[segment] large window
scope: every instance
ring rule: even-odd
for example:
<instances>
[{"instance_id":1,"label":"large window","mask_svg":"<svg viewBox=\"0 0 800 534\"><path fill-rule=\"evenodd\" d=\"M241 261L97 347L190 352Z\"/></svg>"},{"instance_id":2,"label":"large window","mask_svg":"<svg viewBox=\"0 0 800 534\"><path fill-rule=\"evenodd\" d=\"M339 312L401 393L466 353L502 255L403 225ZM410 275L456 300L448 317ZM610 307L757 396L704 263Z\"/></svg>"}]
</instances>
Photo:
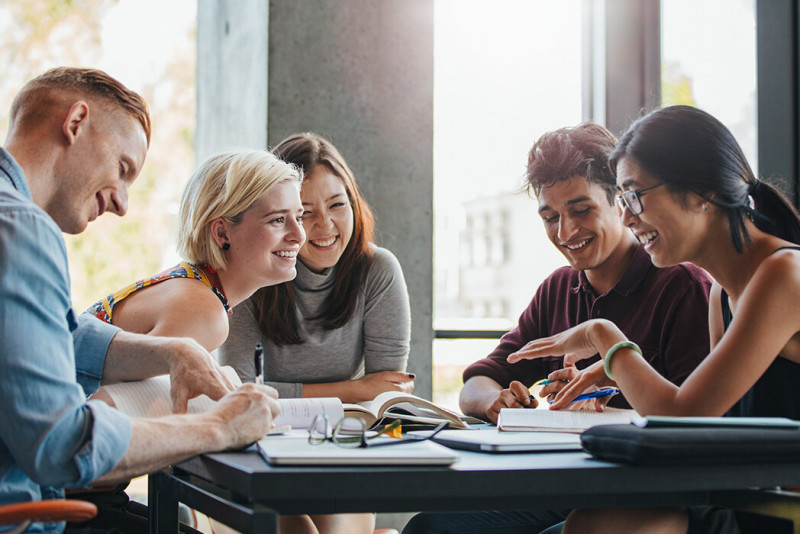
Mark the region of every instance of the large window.
<instances>
[{"instance_id":1,"label":"large window","mask_svg":"<svg viewBox=\"0 0 800 534\"><path fill-rule=\"evenodd\" d=\"M534 141L545 131L581 122L581 46L582 4L580 0L435 0L434 85L434 328L438 330L506 330L513 326L543 278L566 261L548 241L538 216L536 201L521 193L527 154ZM497 340L436 340L434 344L434 399L441 403L456 407L463 367L490 352Z\"/></svg>"},{"instance_id":2,"label":"large window","mask_svg":"<svg viewBox=\"0 0 800 534\"><path fill-rule=\"evenodd\" d=\"M527 152L534 140L545 131L582 121L582 45L589 37L582 34L585 4L578 1L528 1L436 0L435 38L434 193L435 224L434 281L434 327L440 335L434 344L434 400L456 408L462 368L493 350L497 339L468 339L472 330L504 331L513 326L544 276L566 262L548 241L536 213L536 201L517 193L521 188ZM757 168L755 0L669 0L661 3L661 105L689 104L710 112L729 127L743 147L753 167Z\"/></svg>"},{"instance_id":3,"label":"large window","mask_svg":"<svg viewBox=\"0 0 800 534\"><path fill-rule=\"evenodd\" d=\"M151 142L144 168L131 189L129 211L123 219L106 215L91 224L88 231L76 236L65 236L70 262L73 305L78 313L98 299L132 281L156 272L175 261L175 222L180 193L193 168L195 42L196 3L191 0L164 2L157 0L99 0L91 2L31 2L27 0L4 0L0 5L0 58L5 69L0 84L0 140L5 137L11 100L25 82L50 68L65 65L101 68L141 94L149 104L153 126Z\"/></svg>"},{"instance_id":4,"label":"large window","mask_svg":"<svg viewBox=\"0 0 800 534\"><path fill-rule=\"evenodd\" d=\"M670 0L662 2L662 105L685 104L698 107L712 114L730 128L743 149L752 167L757 170L757 93L755 0Z\"/></svg>"}]
</instances>

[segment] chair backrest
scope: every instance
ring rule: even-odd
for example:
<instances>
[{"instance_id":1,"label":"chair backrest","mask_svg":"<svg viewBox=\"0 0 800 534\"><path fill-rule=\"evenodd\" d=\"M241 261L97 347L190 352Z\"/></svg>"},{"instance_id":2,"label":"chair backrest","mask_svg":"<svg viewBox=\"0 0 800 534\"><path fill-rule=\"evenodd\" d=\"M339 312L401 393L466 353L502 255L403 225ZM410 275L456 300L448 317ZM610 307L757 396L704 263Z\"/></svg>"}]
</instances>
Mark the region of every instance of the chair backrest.
<instances>
[{"instance_id":1,"label":"chair backrest","mask_svg":"<svg viewBox=\"0 0 800 534\"><path fill-rule=\"evenodd\" d=\"M85 501L73 499L51 499L53 500L32 501L28 502L0 505L0 525L9 525L18 524L17 528L8 532L23 532L31 522L53 522L66 521L79 522L89 520L96 516L98 510L95 504Z\"/></svg>"}]
</instances>

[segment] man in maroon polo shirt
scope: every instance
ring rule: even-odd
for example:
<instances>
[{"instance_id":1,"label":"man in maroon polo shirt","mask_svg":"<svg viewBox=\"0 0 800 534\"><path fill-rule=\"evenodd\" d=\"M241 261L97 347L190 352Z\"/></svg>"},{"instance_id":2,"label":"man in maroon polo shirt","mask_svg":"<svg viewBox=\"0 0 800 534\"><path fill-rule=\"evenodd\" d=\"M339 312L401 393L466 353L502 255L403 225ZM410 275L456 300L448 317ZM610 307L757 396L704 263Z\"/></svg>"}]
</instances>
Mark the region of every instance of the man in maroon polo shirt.
<instances>
[{"instance_id":1,"label":"man in maroon polo shirt","mask_svg":"<svg viewBox=\"0 0 800 534\"><path fill-rule=\"evenodd\" d=\"M506 334L492 353L469 366L462 375L465 383L460 396L460 407L465 413L495 422L502 407L536 407L530 400L528 388L541 378L571 379L580 371L574 368L562 369L563 357L522 361L512 365L505 359L533 340L558 333L589 319L600 317L611 320L632 340L638 344L651 365L670 381L680 384L709 351L708 322L708 294L712 279L702 270L688 263L660 269L654 266L633 235L623 224L614 198L616 182L607 165L607 157L617 141L606 128L593 124L583 124L573 128L565 128L544 134L530 150L526 175L529 187L538 198L538 210L550 240L568 260L570 266L557 269L542 283L515 328ZM555 393L565 383L557 381L543 388L542 394ZM617 396L610 401L610 406L629 407L624 398ZM598 360L599 356L578 363L581 370Z\"/></svg>"},{"instance_id":2,"label":"man in maroon polo shirt","mask_svg":"<svg viewBox=\"0 0 800 534\"><path fill-rule=\"evenodd\" d=\"M505 335L491 354L467 367L463 376L465 384L460 395L460 407L464 413L496 422L501 407L533 407L528 388L543 377L557 380L541 389L543 394L555 393L568 380L583 370L562 367L563 357L522 361L510 365L505 359L532 340L556 334L591 318L608 318L641 347L645 357L664 377L677 384L683 381L709 351L708 320L708 294L712 279L702 270L690 264L657 269L631 232L623 224L615 199L616 182L608 167L607 159L617 140L607 129L591 123L545 133L529 152L527 171L528 185L538 199L540 215L550 240L564 255L571 266L558 269L542 283L515 328ZM536 510L420 513L405 526L402 534L493 534L533 534L564 520L569 510ZM622 396L615 396L608 405L630 407ZM578 368L584 369L600 358L579 361Z\"/></svg>"}]
</instances>

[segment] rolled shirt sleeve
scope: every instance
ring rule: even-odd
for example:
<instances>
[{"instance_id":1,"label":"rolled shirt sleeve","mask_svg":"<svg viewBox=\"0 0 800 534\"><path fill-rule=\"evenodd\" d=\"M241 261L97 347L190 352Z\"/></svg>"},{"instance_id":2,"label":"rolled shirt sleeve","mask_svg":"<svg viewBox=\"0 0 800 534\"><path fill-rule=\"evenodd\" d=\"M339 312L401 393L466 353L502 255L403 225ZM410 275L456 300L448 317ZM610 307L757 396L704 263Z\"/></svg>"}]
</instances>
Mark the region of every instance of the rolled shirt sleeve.
<instances>
[{"instance_id":1,"label":"rolled shirt sleeve","mask_svg":"<svg viewBox=\"0 0 800 534\"><path fill-rule=\"evenodd\" d=\"M76 357L76 378L85 391L86 395L90 395L97 391L101 383L106 354L112 338L120 329L88 314L81 314L77 316L77 323L75 323L73 309L68 311L68 321L76 326L73 332L74 353Z\"/></svg>"}]
</instances>

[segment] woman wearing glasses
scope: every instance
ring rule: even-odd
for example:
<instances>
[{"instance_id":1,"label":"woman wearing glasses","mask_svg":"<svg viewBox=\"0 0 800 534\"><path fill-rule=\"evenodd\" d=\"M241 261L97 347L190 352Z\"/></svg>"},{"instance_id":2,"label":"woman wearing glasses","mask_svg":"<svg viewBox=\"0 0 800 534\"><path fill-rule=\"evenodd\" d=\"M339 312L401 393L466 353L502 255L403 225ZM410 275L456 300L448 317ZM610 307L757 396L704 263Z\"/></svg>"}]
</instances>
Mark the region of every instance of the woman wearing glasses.
<instances>
[{"instance_id":1,"label":"woman wearing glasses","mask_svg":"<svg viewBox=\"0 0 800 534\"><path fill-rule=\"evenodd\" d=\"M345 402L367 401L386 391L411 392L414 376L405 372L410 342L410 309L405 281L399 262L392 253L373 244L374 223L369 207L359 192L354 175L338 150L327 140L313 133L290 135L272 150L276 156L303 169L305 176L301 193L303 221L308 240L298 253L297 276L292 282L263 289L237 308L231 319L231 335L219 351L220 363L233 366L244 380L252 380L256 375L252 356L256 342L263 343L264 382L277 389L282 397L338 397ZM281 519L281 531L343 533L373 532L374 522L373 514L312 515L313 524L304 516ZM289 520L297 523L288 529Z\"/></svg>"},{"instance_id":2,"label":"woman wearing glasses","mask_svg":"<svg viewBox=\"0 0 800 534\"><path fill-rule=\"evenodd\" d=\"M706 113L687 106L673 106L653 112L635 122L621 138L610 160L615 172L624 221L651 256L655 266L666 266L689 261L707 270L716 279L710 295L709 324L712 352L679 388L664 379L645 362L638 347L629 341L613 323L601 320L588 321L558 335L534 341L508 359L512 362L567 353L566 361L576 361L598 353L606 357L596 364L615 380L630 404L642 415L715 416L783 416L800 420L800 315L797 311L800 293L800 217L774 187L757 179L728 128ZM736 532L735 519L727 510L692 507L688 509L576 511L567 520L563 532L636 532L643 528L660 532L704 532ZM561 390L552 406L561 409L590 385L586 379L593 375L587 372Z\"/></svg>"}]
</instances>

